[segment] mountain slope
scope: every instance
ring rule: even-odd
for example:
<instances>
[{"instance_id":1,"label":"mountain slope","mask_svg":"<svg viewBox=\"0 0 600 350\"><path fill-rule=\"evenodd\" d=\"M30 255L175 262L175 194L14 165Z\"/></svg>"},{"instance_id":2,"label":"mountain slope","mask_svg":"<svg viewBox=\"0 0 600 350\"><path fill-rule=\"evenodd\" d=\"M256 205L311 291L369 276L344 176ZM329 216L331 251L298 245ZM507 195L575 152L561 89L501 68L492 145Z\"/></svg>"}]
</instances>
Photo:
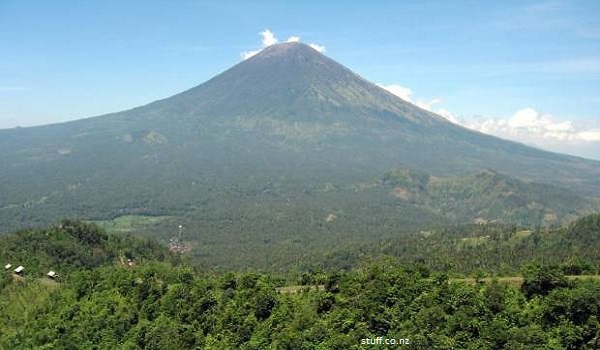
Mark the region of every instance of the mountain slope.
<instances>
[{"instance_id":1,"label":"mountain slope","mask_svg":"<svg viewBox=\"0 0 600 350\"><path fill-rule=\"evenodd\" d=\"M564 224L573 220L583 213L593 213L597 204L562 188L533 182L525 182L512 177L489 170L474 175L462 177L437 177L421 172L395 169L386 173L373 189L386 192L402 201L422 207L457 223L497 221L532 226L537 224L548 225Z\"/></svg>"},{"instance_id":2,"label":"mountain slope","mask_svg":"<svg viewBox=\"0 0 600 350\"><path fill-rule=\"evenodd\" d=\"M197 234L208 231L213 234L272 229L272 227L246 223L239 228L245 217L274 223L274 212L257 210L255 206L282 211L288 219L284 225L292 232L305 225L300 209L321 217L325 201L334 204L338 199L321 190L329 185L340 187L374 178L391 168L417 169L438 176L465 176L492 169L521 179L563 187L565 192L584 197L600 197L600 162L542 151L465 129L396 97L300 42L272 46L201 85L174 96L126 111L62 124L0 131L0 230L50 223L62 217L82 217L88 219L108 219L127 214L173 215L187 219ZM407 208L420 222L440 220L437 216L420 216L420 208ZM381 204L377 198L367 204L375 214ZM378 232L379 224L375 221L363 228ZM361 198L342 199L360 204ZM218 223L216 228L207 229L208 223Z\"/></svg>"}]
</instances>

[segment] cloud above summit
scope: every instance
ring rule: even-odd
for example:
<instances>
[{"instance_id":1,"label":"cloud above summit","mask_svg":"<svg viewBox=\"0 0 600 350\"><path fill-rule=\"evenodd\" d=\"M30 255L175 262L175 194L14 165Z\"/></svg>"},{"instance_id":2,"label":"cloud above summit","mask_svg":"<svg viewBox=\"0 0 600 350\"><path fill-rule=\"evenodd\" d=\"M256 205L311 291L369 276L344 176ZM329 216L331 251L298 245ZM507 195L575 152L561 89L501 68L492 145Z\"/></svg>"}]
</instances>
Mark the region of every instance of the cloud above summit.
<instances>
[{"instance_id":1,"label":"cloud above summit","mask_svg":"<svg viewBox=\"0 0 600 350\"><path fill-rule=\"evenodd\" d=\"M259 33L262 39L260 48L255 50L245 51L241 53L241 59L245 60L257 54L265 48L272 45L277 44L279 41L273 32L271 32L268 28ZM325 46L313 43L307 44L312 48L321 53L325 53ZM300 36L291 35L285 42L287 43L296 42L300 42Z\"/></svg>"},{"instance_id":2,"label":"cloud above summit","mask_svg":"<svg viewBox=\"0 0 600 350\"><path fill-rule=\"evenodd\" d=\"M269 29L265 29L264 31L260 33L262 36L262 43L264 47L269 46L277 43L279 41L278 40L275 36Z\"/></svg>"},{"instance_id":3,"label":"cloud above summit","mask_svg":"<svg viewBox=\"0 0 600 350\"><path fill-rule=\"evenodd\" d=\"M261 51L263 49L271 45L278 43L278 39L274 36L276 35L268 29L266 29L261 32L258 34L262 36L261 44L262 42L262 47L256 50L248 51L246 51L242 53L241 54L242 59L245 60L255 55Z\"/></svg>"}]
</instances>

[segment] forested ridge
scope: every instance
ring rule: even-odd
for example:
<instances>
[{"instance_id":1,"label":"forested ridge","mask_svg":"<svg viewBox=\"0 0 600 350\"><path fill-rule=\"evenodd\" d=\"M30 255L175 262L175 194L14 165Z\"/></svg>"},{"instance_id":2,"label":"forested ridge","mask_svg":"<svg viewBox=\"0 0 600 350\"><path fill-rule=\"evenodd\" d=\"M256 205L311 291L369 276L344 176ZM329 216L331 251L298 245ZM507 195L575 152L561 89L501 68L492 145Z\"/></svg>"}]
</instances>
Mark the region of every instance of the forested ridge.
<instances>
[{"instance_id":1,"label":"forested ridge","mask_svg":"<svg viewBox=\"0 0 600 350\"><path fill-rule=\"evenodd\" d=\"M77 221L66 221L45 229L19 231L0 239L0 259L25 266L25 273L18 277L9 270L4 270L0 286L0 348L5 349L292 349L337 349L368 348L374 345L363 345L366 340L389 339L408 341L410 347L420 349L597 349L600 344L600 281L594 278L570 279L567 274L598 274L598 259L580 254L584 242L600 234L600 215L593 215L561 228L549 230L538 239L551 248L556 240L563 239L562 251L575 247L570 256L555 260L524 259L518 274L524 277L520 286L482 278L483 274L498 275L499 271L478 269L473 284L457 277L460 272L431 268L425 259L400 259L391 255L366 257L347 269L323 265L288 275L252 272L216 272L196 264L188 258L170 253L166 248L148 239L118 234L108 234L96 226ZM56 281L43 276L48 269L55 269L61 275ZM277 288L293 284L301 285L285 292ZM502 231L496 226L491 232Z\"/></svg>"}]
</instances>

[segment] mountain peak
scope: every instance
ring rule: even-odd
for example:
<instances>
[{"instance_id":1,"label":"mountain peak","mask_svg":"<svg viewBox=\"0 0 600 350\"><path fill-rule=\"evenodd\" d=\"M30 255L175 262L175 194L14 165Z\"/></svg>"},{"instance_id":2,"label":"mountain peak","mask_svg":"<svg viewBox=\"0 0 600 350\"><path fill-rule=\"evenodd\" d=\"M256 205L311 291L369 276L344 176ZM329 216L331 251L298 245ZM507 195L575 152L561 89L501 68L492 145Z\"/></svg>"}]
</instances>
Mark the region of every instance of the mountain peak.
<instances>
[{"instance_id":1,"label":"mountain peak","mask_svg":"<svg viewBox=\"0 0 600 350\"><path fill-rule=\"evenodd\" d=\"M285 43L279 43L271 45L263 49L257 56L264 55L292 55L300 53L307 53L311 52L319 54L319 52L315 50L310 46L300 42L287 42Z\"/></svg>"},{"instance_id":2,"label":"mountain peak","mask_svg":"<svg viewBox=\"0 0 600 350\"><path fill-rule=\"evenodd\" d=\"M327 124L342 124L351 129L359 128L369 130L391 124L398 126L402 121L412 124L433 124L446 123L441 117L416 109L407 113L411 108L408 103L392 95L306 44L298 42L290 42L271 45L203 84L175 96L173 100L160 102L172 106L177 105L178 113L186 107L186 114L219 119L237 120L250 118L264 120L269 119L290 122L317 122Z\"/></svg>"},{"instance_id":3,"label":"mountain peak","mask_svg":"<svg viewBox=\"0 0 600 350\"><path fill-rule=\"evenodd\" d=\"M308 45L298 42L290 42L288 43L282 43L274 44L263 49L258 54L243 62L254 62L267 61L272 62L277 61L282 62L286 62L290 64L306 64L318 62L323 63L329 62L330 64L335 62Z\"/></svg>"},{"instance_id":4,"label":"mountain peak","mask_svg":"<svg viewBox=\"0 0 600 350\"><path fill-rule=\"evenodd\" d=\"M404 208L364 193L362 185L391 168L416 169L426 174L399 171L388 176L388 182L421 186L447 176L473 174L487 168L521 179L575 188L586 196L600 196L600 163L545 152L468 130L396 97L306 44L285 43L270 46L206 82L182 93L130 110L64 124L18 130L0 131L0 229L21 227L24 217L32 217L31 225L41 224L41 217L56 219L56 214L93 218L110 218L123 214L176 215L198 215L194 225L215 234L227 234L239 228L230 225L232 217L256 217L256 222L280 223L270 217L282 207L294 214L305 209L311 218L325 207L334 209L340 199L356 201L335 209L335 213L356 208L380 208L396 218ZM484 172L483 178L468 178L480 190L509 181ZM291 232L307 223L305 215L280 232ZM340 184L341 192L320 191L325 183ZM428 211L421 219L425 221L442 214ZM540 216L539 206L531 206L531 215ZM277 226L263 226L277 233ZM264 206L265 210L256 210L255 203ZM420 213L420 208L415 207L409 212ZM298 205L289 199L298 197ZM583 208L578 203L570 208ZM379 210L373 218L381 217Z\"/></svg>"}]
</instances>

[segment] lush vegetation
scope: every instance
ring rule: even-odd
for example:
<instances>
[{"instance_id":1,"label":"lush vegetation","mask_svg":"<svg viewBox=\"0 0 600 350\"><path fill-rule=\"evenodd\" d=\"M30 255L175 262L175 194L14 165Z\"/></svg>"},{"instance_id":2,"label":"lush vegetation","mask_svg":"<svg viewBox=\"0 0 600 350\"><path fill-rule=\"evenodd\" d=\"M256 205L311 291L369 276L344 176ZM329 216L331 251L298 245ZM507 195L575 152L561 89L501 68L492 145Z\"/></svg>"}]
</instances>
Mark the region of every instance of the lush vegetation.
<instances>
[{"instance_id":1,"label":"lush vegetation","mask_svg":"<svg viewBox=\"0 0 600 350\"><path fill-rule=\"evenodd\" d=\"M143 234L166 244L173 235L178 234L178 226L183 224L182 240L203 263L226 270L252 267L262 270L285 272L297 267L303 269L318 263L353 265L362 253L406 256L407 252L397 251L397 247L410 247L410 255L420 254L428 259L432 245L440 245L440 249L459 249L454 242L464 238L486 240L486 231L519 232L517 236L536 231L536 224L558 225L574 219L578 213L587 213L594 205L587 199L567 193L556 187L523 182L514 178L489 171L466 177L436 177L426 173L395 169L364 181L324 182L320 184L297 186L302 181L295 175L274 181L264 181L257 177L237 180L236 186L225 190L227 179L217 188L209 187L210 180L197 179L197 185L175 191L166 201L160 202L162 210L137 211L137 215L117 215L113 219L93 220L108 231ZM71 200L99 212L103 207L96 208L78 195ZM432 240L421 239L413 234L420 231L436 233ZM166 190L148 185L147 193ZM497 234L500 240L507 238L508 234ZM517 271L520 264L510 264ZM124 186L123 197L128 191L128 186ZM499 225L498 221L515 226ZM224 250L236 254L221 254ZM476 225L456 224L468 222ZM510 242L517 243L518 236ZM118 197L108 204L119 201Z\"/></svg>"},{"instance_id":2,"label":"lush vegetation","mask_svg":"<svg viewBox=\"0 0 600 350\"><path fill-rule=\"evenodd\" d=\"M300 271L337 268L351 269L364 260L381 256L391 256L403 263L419 261L434 271L444 271L453 275L472 275L482 272L488 275L513 275L519 273L522 265L533 261L543 264L580 265L584 271L598 271L600 258L600 237L596 226L600 220L600 215L592 215L562 227L525 227L499 223L458 224L435 225L423 230L407 225L404 229L398 220L364 206L364 211L372 215L361 222L342 213L333 211L330 222L324 214L313 232L300 231L297 235L283 230L272 233L258 230L265 221L249 220L247 225L257 224L258 235L252 235L253 230L212 236L208 233L203 233L194 250L197 259L203 263L222 270L241 269L252 267L261 271L286 273L293 270ZM385 221L386 230L378 236L368 233L369 228L378 220ZM221 254L224 250L236 254ZM194 239L188 234L185 239ZM402 212L409 212L403 206Z\"/></svg>"},{"instance_id":3,"label":"lush vegetation","mask_svg":"<svg viewBox=\"0 0 600 350\"><path fill-rule=\"evenodd\" d=\"M130 217L146 217L146 228L131 224L128 228L166 242L180 223L186 227L185 237L203 261L227 269L249 266L286 270L296 262L314 263L334 251L353 250L355 246L378 246L383 239L450 224L497 220L526 227L560 225L600 209L600 162L546 152L464 129L392 95L308 47L293 45L278 52L264 52L197 87L167 99L122 112L55 125L0 131L0 234L24 228L45 227L65 217L103 222L108 229L125 227ZM236 254L221 254L225 249Z\"/></svg>"},{"instance_id":4,"label":"lush vegetation","mask_svg":"<svg viewBox=\"0 0 600 350\"><path fill-rule=\"evenodd\" d=\"M326 284L319 290L306 289L293 293L278 293L277 288L282 282L257 274L206 276L188 268L161 263L148 263L134 268L109 266L74 273L59 286L49 286L35 280L14 283L2 289L0 316L2 332L0 347L10 349L50 348L55 349L93 348L114 349L255 349L274 347L284 349L343 349L360 348L361 339L382 337L409 340L412 347L423 349L520 349L538 348L561 349L597 349L599 342L600 282L591 280L568 282L557 269L537 267L526 278L526 282L521 289L496 282L485 284L451 283L444 274L430 274L426 269L401 267L386 263L377 263L346 273L322 275Z\"/></svg>"},{"instance_id":5,"label":"lush vegetation","mask_svg":"<svg viewBox=\"0 0 600 350\"><path fill-rule=\"evenodd\" d=\"M63 275L82 269L90 269L108 264L124 263L130 260L140 261L151 260L161 261L177 259L177 257L171 255L164 247L153 240L145 238L122 235L110 235L95 225L91 225L78 221L63 220L60 224L44 229L16 231L16 233L4 236L0 240L0 260L6 264L11 264L15 268L20 265L25 267L25 273L29 276L42 276L51 270Z\"/></svg>"},{"instance_id":6,"label":"lush vegetation","mask_svg":"<svg viewBox=\"0 0 600 350\"><path fill-rule=\"evenodd\" d=\"M600 281L597 277L570 279L566 274L595 274L598 260L566 259L561 264L533 261L521 265L522 284L504 283L503 279L484 279L481 273L472 280L458 279L428 267L427 261L417 260L401 262L392 257L364 260L349 270L331 269L308 270L284 278L271 274L248 272L230 273L214 272L186 262L149 240L105 232L94 225L78 222L65 221L47 229L20 231L0 239L0 258L24 265L27 271L21 277L4 270L0 282L0 348L13 349L267 349L339 349L366 348L363 342L383 339L407 342L416 349L597 349L600 344ZM600 215L586 217L552 233L582 243L600 232ZM42 277L49 267L62 273L59 280Z\"/></svg>"},{"instance_id":7,"label":"lush vegetation","mask_svg":"<svg viewBox=\"0 0 600 350\"><path fill-rule=\"evenodd\" d=\"M566 274L577 274L596 273L600 271L600 214L585 217L563 227L555 228L538 227L531 229L524 229L514 225L492 224L482 224L451 226L436 230L422 231L415 234L391 238L374 250L395 257L403 262L420 261L432 269L451 273L476 274L483 272L488 274L509 275L517 273L523 265L532 262L544 265L561 265Z\"/></svg>"}]
</instances>

